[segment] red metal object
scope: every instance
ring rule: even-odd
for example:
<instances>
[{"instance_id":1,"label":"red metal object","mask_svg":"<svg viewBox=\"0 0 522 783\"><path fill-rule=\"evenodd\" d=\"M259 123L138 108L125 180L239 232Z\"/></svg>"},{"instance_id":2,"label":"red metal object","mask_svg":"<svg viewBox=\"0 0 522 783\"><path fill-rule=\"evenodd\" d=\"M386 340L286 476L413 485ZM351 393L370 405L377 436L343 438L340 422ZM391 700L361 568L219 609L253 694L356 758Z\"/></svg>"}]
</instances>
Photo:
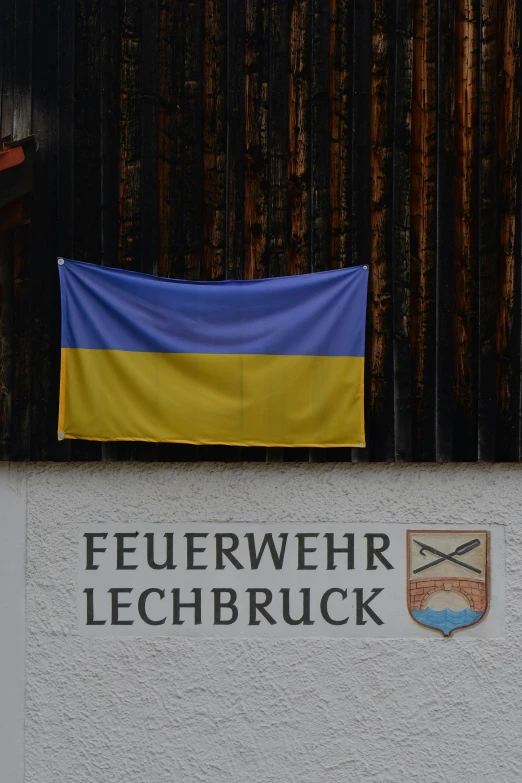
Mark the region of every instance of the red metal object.
<instances>
[{"instance_id":1,"label":"red metal object","mask_svg":"<svg viewBox=\"0 0 522 783\"><path fill-rule=\"evenodd\" d=\"M2 171L11 168L24 162L25 158L23 147L20 146L0 152L0 171Z\"/></svg>"}]
</instances>

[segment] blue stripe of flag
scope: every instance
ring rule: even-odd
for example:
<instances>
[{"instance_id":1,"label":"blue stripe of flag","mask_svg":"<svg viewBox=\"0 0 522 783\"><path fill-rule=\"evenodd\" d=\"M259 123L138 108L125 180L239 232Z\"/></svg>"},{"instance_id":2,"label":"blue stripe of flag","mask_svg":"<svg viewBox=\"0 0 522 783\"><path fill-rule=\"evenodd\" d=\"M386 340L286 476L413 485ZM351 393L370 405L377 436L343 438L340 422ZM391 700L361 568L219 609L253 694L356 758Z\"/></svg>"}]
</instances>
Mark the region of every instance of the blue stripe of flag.
<instances>
[{"instance_id":1,"label":"blue stripe of flag","mask_svg":"<svg viewBox=\"0 0 522 783\"><path fill-rule=\"evenodd\" d=\"M68 260L59 267L62 295L62 347L169 353L263 354L329 356L363 356L368 269L358 267L294 276L248 281L197 282L167 279Z\"/></svg>"}]
</instances>

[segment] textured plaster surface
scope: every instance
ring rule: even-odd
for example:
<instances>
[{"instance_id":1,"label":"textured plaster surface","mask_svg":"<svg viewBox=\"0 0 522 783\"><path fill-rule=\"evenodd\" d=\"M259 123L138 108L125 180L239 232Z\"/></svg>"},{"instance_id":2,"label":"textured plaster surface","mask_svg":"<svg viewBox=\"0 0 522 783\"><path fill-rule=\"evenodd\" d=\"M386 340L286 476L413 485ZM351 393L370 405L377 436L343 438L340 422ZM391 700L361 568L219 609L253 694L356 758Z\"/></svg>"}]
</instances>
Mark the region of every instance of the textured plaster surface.
<instances>
[{"instance_id":1,"label":"textured plaster surface","mask_svg":"<svg viewBox=\"0 0 522 783\"><path fill-rule=\"evenodd\" d=\"M506 465L260 465L238 466L218 464L177 465L105 464L29 466L28 481L26 679L26 783L367 783L518 783L522 778L522 467ZM501 639L443 639L437 634L422 640L208 640L163 638L93 639L79 636L76 627L77 524L98 521L131 522L208 521L212 520L333 521L481 524L501 523L506 529L506 636Z\"/></svg>"},{"instance_id":2,"label":"textured plaster surface","mask_svg":"<svg viewBox=\"0 0 522 783\"><path fill-rule=\"evenodd\" d=\"M25 571L26 475L25 466L5 463L0 463L0 680L0 782L22 783L24 771L24 706L25 592Z\"/></svg>"}]
</instances>

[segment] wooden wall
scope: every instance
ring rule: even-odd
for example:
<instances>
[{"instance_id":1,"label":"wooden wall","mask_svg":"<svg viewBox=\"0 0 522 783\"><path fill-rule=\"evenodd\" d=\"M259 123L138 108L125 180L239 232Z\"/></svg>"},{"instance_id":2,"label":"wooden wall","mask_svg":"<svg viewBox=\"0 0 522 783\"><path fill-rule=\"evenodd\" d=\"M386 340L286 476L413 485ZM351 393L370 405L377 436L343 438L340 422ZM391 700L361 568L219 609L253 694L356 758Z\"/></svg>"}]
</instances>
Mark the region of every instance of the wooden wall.
<instances>
[{"instance_id":1,"label":"wooden wall","mask_svg":"<svg viewBox=\"0 0 522 783\"><path fill-rule=\"evenodd\" d=\"M34 134L38 143L31 219L1 239L0 453L4 459L152 459L355 460L519 460L521 455L521 191L520 118L522 87L520 57L521 2L517 0L45 0L0 0L2 136ZM59 297L55 259L57 255L166 276L194 279L251 278L308 272L370 262L371 268L367 334L366 416L369 446L366 450L240 449L56 442L59 346Z\"/></svg>"}]
</instances>

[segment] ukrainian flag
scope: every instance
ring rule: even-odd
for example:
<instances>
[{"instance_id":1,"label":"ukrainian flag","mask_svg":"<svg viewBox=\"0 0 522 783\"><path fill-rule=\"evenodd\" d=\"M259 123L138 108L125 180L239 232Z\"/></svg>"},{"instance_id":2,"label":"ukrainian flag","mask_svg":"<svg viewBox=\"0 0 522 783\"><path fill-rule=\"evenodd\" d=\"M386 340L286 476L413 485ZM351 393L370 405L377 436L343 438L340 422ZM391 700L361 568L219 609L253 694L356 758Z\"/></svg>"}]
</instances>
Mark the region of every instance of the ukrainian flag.
<instances>
[{"instance_id":1,"label":"ukrainian flag","mask_svg":"<svg viewBox=\"0 0 522 783\"><path fill-rule=\"evenodd\" d=\"M62 316L62 340L59 421L59 439L144 441L181 443L277 446L365 446L363 396L365 314L368 273L366 266L295 276L248 281L195 282L166 279L59 258Z\"/></svg>"}]
</instances>

